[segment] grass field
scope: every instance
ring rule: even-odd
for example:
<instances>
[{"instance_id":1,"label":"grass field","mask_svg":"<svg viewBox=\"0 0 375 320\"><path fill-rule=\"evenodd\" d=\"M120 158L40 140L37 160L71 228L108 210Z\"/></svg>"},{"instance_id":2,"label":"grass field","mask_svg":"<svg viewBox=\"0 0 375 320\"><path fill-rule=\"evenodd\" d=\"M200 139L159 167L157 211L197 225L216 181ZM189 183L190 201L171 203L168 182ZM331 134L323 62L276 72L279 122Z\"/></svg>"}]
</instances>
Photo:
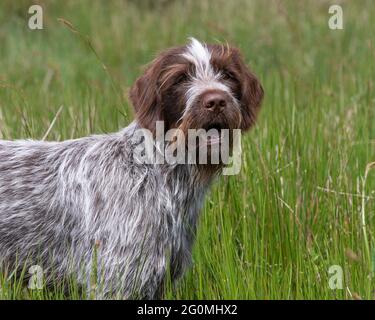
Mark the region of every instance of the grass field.
<instances>
[{"instance_id":1,"label":"grass field","mask_svg":"<svg viewBox=\"0 0 375 320\"><path fill-rule=\"evenodd\" d=\"M126 94L145 64L161 49L185 43L189 35L208 42L228 42L241 48L249 64L261 80L265 90L265 99L257 126L243 138L242 168L239 175L220 178L207 199L200 221L198 236L194 251L194 264L175 290L167 290L167 299L374 299L375 292L375 171L370 168L375 159L375 4L373 0L347 1L248 1L244 0L188 1L173 0L167 1L38 1L44 7L44 29L33 31L27 28L29 6L37 1L4 1L0 3L0 139L43 138L48 133L47 140L61 140L90 134L115 131L127 125L134 118ZM44 298L55 299L63 298L59 293L30 290L9 284L4 278L0 286L0 299ZM344 30L328 29L328 7L334 3L341 3L344 13ZM329 269L333 264L343 268L343 289L332 290L329 286Z\"/></svg>"}]
</instances>

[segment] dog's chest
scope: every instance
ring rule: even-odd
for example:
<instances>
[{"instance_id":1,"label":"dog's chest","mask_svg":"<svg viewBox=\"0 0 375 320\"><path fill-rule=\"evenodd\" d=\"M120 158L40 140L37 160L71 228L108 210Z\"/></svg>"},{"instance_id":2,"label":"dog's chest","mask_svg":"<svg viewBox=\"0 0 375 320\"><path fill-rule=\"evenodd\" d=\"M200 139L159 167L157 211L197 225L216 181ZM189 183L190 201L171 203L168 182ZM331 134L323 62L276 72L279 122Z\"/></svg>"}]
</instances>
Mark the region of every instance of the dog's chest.
<instances>
[{"instance_id":1,"label":"dog's chest","mask_svg":"<svg viewBox=\"0 0 375 320\"><path fill-rule=\"evenodd\" d=\"M169 194L168 198L171 199L170 205L167 213L169 222L169 227L168 234L171 247L172 259L186 258L189 259L191 249L195 236L198 219L204 201L204 197L208 186L200 184L194 183L193 177L190 171L186 170L186 168L181 168L175 171L174 175L167 185L167 189Z\"/></svg>"}]
</instances>

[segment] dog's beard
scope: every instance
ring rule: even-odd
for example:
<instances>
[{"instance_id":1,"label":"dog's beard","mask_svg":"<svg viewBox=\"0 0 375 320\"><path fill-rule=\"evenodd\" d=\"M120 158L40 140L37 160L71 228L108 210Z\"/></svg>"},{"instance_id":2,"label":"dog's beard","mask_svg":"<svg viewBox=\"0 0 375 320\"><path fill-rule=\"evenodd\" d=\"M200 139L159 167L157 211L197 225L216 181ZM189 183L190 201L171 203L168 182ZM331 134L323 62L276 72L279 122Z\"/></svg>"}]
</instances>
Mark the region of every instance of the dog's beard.
<instances>
[{"instance_id":1,"label":"dog's beard","mask_svg":"<svg viewBox=\"0 0 375 320\"><path fill-rule=\"evenodd\" d=\"M185 147L187 152L186 156L189 160L188 163L193 163L206 169L210 166L221 169L225 163L228 163L228 158L232 155L233 147L233 130L240 127L241 115L234 107L233 111L223 112L219 114L208 117L203 116L197 112L188 113L182 118L177 131L184 136L182 139L177 139L172 143L185 143Z\"/></svg>"}]
</instances>

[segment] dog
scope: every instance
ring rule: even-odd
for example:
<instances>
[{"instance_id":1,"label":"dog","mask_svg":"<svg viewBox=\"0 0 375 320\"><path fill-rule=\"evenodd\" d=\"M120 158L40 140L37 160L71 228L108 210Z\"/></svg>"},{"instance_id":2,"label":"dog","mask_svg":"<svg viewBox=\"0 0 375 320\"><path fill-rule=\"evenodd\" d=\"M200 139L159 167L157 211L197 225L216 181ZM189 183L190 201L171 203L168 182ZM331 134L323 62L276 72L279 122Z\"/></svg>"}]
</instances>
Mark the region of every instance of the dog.
<instances>
[{"instance_id":1,"label":"dog","mask_svg":"<svg viewBox=\"0 0 375 320\"><path fill-rule=\"evenodd\" d=\"M0 141L0 265L2 270L26 270L35 264L41 267L47 284L73 277L89 292L95 291L97 298L146 299L162 299L165 282L168 276L173 282L181 276L190 262L199 213L212 181L219 175L223 164L144 164L135 153L137 144L133 138L137 129L146 129L155 137L157 122L163 122L165 130L178 129L185 133L191 129L223 129L247 131L255 122L264 94L263 88L256 76L248 69L238 49L227 45L206 44L192 38L187 44L164 51L152 61L130 89L129 96L135 111L135 120L127 127L116 133L92 136L60 142L28 141Z\"/></svg>"}]
</instances>

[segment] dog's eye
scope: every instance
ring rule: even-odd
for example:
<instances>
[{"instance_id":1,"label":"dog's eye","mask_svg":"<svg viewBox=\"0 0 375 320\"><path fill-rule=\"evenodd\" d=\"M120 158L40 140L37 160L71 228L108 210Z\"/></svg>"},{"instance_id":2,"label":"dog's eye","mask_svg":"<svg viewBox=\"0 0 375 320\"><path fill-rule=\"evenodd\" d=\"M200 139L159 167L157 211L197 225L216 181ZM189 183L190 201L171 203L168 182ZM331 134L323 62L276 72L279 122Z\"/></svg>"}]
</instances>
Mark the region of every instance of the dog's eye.
<instances>
[{"instance_id":1,"label":"dog's eye","mask_svg":"<svg viewBox=\"0 0 375 320\"><path fill-rule=\"evenodd\" d=\"M236 78L233 72L229 71L224 71L223 74L223 79L228 80L236 80Z\"/></svg>"},{"instance_id":2,"label":"dog's eye","mask_svg":"<svg viewBox=\"0 0 375 320\"><path fill-rule=\"evenodd\" d=\"M180 84L187 81L187 77L188 78L186 74L181 74L180 77L179 75L175 81L175 84Z\"/></svg>"}]
</instances>

